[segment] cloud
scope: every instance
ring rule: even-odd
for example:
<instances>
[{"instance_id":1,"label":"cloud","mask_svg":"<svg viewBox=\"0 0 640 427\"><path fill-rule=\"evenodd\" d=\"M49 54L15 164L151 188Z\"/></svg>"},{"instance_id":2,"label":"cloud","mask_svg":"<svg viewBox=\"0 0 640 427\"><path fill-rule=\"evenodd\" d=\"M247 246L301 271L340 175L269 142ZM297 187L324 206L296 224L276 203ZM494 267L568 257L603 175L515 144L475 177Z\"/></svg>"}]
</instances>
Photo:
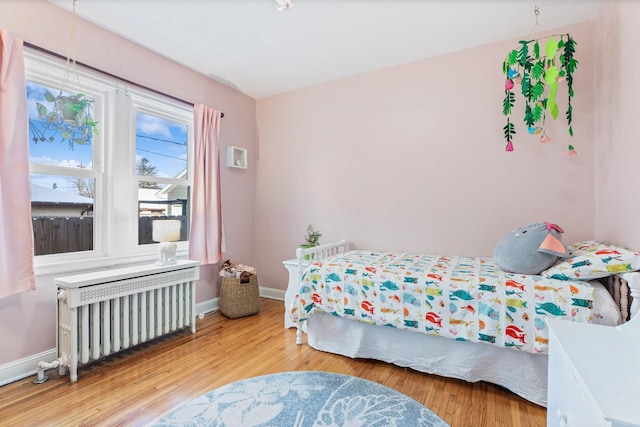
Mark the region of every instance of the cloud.
<instances>
[{"instance_id":1,"label":"cloud","mask_svg":"<svg viewBox=\"0 0 640 427\"><path fill-rule=\"evenodd\" d=\"M171 123L166 120L145 114L137 113L136 116L136 133L158 137L171 138L172 134L170 128Z\"/></svg>"}]
</instances>

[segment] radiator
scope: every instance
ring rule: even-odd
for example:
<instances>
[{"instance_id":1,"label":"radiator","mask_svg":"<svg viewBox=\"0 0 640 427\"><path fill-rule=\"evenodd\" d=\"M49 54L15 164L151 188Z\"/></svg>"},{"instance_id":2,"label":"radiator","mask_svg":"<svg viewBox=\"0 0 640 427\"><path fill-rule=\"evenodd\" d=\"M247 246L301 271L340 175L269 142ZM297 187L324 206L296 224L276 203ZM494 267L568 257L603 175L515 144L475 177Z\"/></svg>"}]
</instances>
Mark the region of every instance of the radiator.
<instances>
[{"instance_id":1,"label":"radiator","mask_svg":"<svg viewBox=\"0 0 640 427\"><path fill-rule=\"evenodd\" d=\"M57 287L57 360L51 363L43 362L38 363L37 378L33 381L37 383L46 381L45 370L58 366L60 375L65 375L68 368L71 382L77 381L77 371L79 366L149 341L172 332L190 327L192 333L196 332L195 317L196 282L199 277L199 262L179 260L175 265L158 266L153 264L119 269L115 269L54 279L54 283Z\"/></svg>"}]
</instances>

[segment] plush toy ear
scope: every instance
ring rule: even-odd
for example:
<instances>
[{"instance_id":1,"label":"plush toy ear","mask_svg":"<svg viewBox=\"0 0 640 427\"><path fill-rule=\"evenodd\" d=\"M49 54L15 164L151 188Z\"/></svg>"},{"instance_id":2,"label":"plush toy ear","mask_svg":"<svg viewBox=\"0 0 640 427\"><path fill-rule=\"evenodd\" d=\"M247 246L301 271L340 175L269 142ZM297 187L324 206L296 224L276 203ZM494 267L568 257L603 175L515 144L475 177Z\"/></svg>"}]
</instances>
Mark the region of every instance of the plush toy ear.
<instances>
[{"instance_id":1,"label":"plush toy ear","mask_svg":"<svg viewBox=\"0 0 640 427\"><path fill-rule=\"evenodd\" d=\"M569 256L569 251L567 247L563 244L561 240L556 237L551 233L549 233L540 245L538 249L539 252L545 253L553 255L560 257L565 257Z\"/></svg>"}]
</instances>

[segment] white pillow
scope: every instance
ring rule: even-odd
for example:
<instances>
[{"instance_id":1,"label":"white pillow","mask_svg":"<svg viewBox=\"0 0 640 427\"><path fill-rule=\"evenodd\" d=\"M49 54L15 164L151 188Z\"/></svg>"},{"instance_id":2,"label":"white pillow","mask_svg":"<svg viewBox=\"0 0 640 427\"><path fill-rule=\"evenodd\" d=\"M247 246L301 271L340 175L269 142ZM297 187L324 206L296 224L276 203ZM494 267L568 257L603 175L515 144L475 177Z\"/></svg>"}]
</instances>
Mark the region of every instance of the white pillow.
<instances>
[{"instance_id":1,"label":"white pillow","mask_svg":"<svg viewBox=\"0 0 640 427\"><path fill-rule=\"evenodd\" d=\"M609 245L596 241L586 241L578 243L569 246L571 257L555 264L541 273L542 276L561 280L590 280L610 276L619 273L640 270L640 253L620 247Z\"/></svg>"}]
</instances>

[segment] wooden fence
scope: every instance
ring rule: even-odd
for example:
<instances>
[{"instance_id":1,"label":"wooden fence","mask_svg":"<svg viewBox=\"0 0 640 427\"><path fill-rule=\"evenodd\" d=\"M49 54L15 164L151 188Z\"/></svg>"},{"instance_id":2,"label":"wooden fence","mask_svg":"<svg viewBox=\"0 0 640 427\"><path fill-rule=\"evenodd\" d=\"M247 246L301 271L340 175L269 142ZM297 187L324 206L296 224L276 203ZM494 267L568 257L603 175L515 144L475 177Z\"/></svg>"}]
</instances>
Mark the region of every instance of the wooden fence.
<instances>
[{"instance_id":1,"label":"wooden fence","mask_svg":"<svg viewBox=\"0 0 640 427\"><path fill-rule=\"evenodd\" d=\"M93 250L93 217L89 216L83 217L32 217L35 256L52 254ZM162 219L176 219L182 222L181 240L186 240L188 227L186 216L155 216L139 218L138 235L138 244L145 244L155 243L152 239L152 221Z\"/></svg>"}]
</instances>

